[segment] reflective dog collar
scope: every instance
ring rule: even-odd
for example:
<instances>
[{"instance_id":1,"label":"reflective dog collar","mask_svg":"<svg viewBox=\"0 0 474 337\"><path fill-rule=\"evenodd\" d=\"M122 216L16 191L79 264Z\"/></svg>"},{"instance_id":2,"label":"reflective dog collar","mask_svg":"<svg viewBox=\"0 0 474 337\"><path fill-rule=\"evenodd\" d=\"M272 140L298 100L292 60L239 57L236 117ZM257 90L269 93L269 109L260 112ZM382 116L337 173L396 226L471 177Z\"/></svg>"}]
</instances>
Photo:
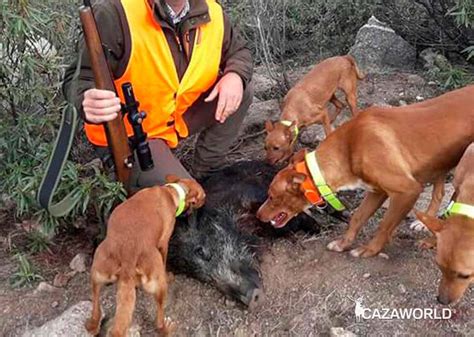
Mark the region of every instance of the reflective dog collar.
<instances>
[{"instance_id":1,"label":"reflective dog collar","mask_svg":"<svg viewBox=\"0 0 474 337\"><path fill-rule=\"evenodd\" d=\"M176 216L177 218L180 214L181 215L185 208L186 192L185 190L180 184L176 183L171 183L164 185L171 187L175 189L178 195L178 200L179 198L178 205L176 212Z\"/></svg>"},{"instance_id":2,"label":"reflective dog collar","mask_svg":"<svg viewBox=\"0 0 474 337\"><path fill-rule=\"evenodd\" d=\"M299 134L299 129L295 122L294 127L294 137L292 141L293 143L296 142L297 139ZM288 127L292 127L290 126L294 123L292 121L286 120L281 120L280 123Z\"/></svg>"},{"instance_id":3,"label":"reflective dog collar","mask_svg":"<svg viewBox=\"0 0 474 337\"><path fill-rule=\"evenodd\" d=\"M447 208L445 212L446 217L454 215L461 215L466 216L472 219L474 219L474 206L457 202L451 201Z\"/></svg>"},{"instance_id":4,"label":"reflective dog collar","mask_svg":"<svg viewBox=\"0 0 474 337\"><path fill-rule=\"evenodd\" d=\"M314 182L318 188L319 192L326 202L330 204L335 210L341 211L345 209L345 207L343 204L332 191L325 181L320 170L318 165L315 151L306 154L305 159L310 172Z\"/></svg>"},{"instance_id":5,"label":"reflective dog collar","mask_svg":"<svg viewBox=\"0 0 474 337\"><path fill-rule=\"evenodd\" d=\"M307 200L313 205L318 206L325 205L326 203L322 197L316 185L315 185L310 173L308 171L307 165L305 161L301 162L295 163L295 168L298 173L302 173L306 175L306 178L301 185L301 188Z\"/></svg>"}]
</instances>

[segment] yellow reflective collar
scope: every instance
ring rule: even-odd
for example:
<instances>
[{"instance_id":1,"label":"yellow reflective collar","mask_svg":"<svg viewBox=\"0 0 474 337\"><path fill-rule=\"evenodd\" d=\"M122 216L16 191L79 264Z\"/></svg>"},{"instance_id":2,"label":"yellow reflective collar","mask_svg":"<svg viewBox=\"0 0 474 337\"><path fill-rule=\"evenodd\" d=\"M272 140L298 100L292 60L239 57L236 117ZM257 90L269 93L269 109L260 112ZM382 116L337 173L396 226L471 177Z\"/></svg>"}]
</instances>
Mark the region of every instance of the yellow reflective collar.
<instances>
[{"instance_id":1,"label":"yellow reflective collar","mask_svg":"<svg viewBox=\"0 0 474 337\"><path fill-rule=\"evenodd\" d=\"M181 215L185 208L186 204L185 205L186 196L186 192L185 190L180 184L176 183L171 183L164 185L171 187L175 189L178 195L178 200L179 198L178 205L176 212L176 216L177 218L180 214Z\"/></svg>"},{"instance_id":2,"label":"yellow reflective collar","mask_svg":"<svg viewBox=\"0 0 474 337\"><path fill-rule=\"evenodd\" d=\"M308 168L311 174L312 178L320 193L324 200L328 203L335 209L339 211L345 210L345 207L341 201L337 197L326 183L317 163L316 153L317 152L313 151L306 154L305 159Z\"/></svg>"},{"instance_id":3,"label":"yellow reflective collar","mask_svg":"<svg viewBox=\"0 0 474 337\"><path fill-rule=\"evenodd\" d=\"M447 208L445 212L445 216L448 217L454 215L463 215L468 217L472 219L474 219L474 206L467 204L451 201Z\"/></svg>"},{"instance_id":4,"label":"yellow reflective collar","mask_svg":"<svg viewBox=\"0 0 474 337\"><path fill-rule=\"evenodd\" d=\"M295 124L294 123L294 128L293 133L294 131L294 137L292 141L292 143L295 143L298 137L299 133L299 129L297 125ZM288 120L281 120L280 123L288 127L292 127L291 126L293 122Z\"/></svg>"}]
</instances>

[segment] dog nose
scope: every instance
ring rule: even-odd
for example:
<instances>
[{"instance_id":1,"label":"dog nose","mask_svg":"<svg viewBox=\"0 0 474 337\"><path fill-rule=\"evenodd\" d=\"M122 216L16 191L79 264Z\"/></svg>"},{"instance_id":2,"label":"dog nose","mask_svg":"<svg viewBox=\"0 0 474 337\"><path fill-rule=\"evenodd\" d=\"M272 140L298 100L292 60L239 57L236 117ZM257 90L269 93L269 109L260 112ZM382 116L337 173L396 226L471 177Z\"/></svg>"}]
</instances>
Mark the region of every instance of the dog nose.
<instances>
[{"instance_id":1,"label":"dog nose","mask_svg":"<svg viewBox=\"0 0 474 337\"><path fill-rule=\"evenodd\" d=\"M437 301L442 304L444 305L448 305L450 303L449 299L445 298L446 297L440 296L438 295L437 297Z\"/></svg>"}]
</instances>

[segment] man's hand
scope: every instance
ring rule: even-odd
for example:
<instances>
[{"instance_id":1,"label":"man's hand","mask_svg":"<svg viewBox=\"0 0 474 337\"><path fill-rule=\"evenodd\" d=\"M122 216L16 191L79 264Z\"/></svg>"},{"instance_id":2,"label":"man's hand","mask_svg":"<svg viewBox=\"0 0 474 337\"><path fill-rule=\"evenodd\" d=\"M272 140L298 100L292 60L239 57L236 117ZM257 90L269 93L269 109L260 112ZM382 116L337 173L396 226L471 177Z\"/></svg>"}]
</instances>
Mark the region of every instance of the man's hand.
<instances>
[{"instance_id":1,"label":"man's hand","mask_svg":"<svg viewBox=\"0 0 474 337\"><path fill-rule=\"evenodd\" d=\"M93 123L101 123L110 121L116 118L121 108L119 99L113 91L105 90L94 89L90 89L84 92L84 98L82 103L83 109L85 116L86 121Z\"/></svg>"},{"instance_id":2,"label":"man's hand","mask_svg":"<svg viewBox=\"0 0 474 337\"><path fill-rule=\"evenodd\" d=\"M206 99L205 102L213 101L219 95L215 119L221 123L224 123L226 119L238 109L241 103L243 95L243 82L241 78L238 74L230 72L223 76Z\"/></svg>"}]
</instances>

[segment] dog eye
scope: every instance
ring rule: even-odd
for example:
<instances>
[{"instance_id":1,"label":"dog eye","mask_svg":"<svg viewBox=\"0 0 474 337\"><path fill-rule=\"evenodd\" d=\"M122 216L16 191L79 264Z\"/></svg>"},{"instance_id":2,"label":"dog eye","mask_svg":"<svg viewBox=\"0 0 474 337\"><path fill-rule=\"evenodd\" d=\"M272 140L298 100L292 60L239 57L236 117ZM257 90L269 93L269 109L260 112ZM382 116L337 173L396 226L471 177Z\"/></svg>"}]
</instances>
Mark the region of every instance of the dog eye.
<instances>
[{"instance_id":1,"label":"dog eye","mask_svg":"<svg viewBox=\"0 0 474 337\"><path fill-rule=\"evenodd\" d=\"M467 279L471 277L471 275L468 275L459 273L458 272L457 277L463 279Z\"/></svg>"},{"instance_id":2,"label":"dog eye","mask_svg":"<svg viewBox=\"0 0 474 337\"><path fill-rule=\"evenodd\" d=\"M203 260L208 261L210 260L210 256L207 254L206 253L203 247L199 246L194 251L194 252L199 258Z\"/></svg>"}]
</instances>

